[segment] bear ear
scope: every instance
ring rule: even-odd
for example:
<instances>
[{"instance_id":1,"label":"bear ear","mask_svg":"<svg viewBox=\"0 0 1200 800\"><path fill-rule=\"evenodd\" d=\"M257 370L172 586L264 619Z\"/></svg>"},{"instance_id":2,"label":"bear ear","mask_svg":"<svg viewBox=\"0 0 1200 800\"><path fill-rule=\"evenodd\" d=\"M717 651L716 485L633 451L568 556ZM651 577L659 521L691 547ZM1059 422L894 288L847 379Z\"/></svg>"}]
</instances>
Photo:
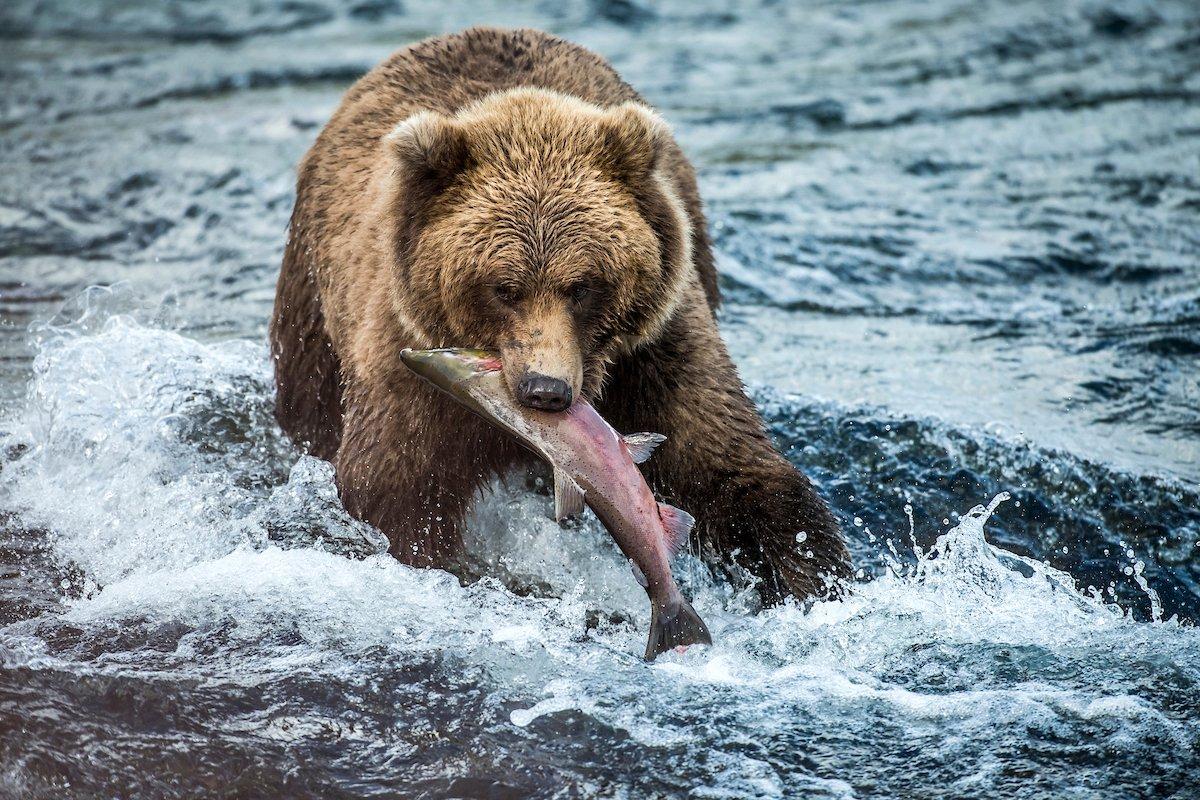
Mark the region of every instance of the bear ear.
<instances>
[{"instance_id":1,"label":"bear ear","mask_svg":"<svg viewBox=\"0 0 1200 800\"><path fill-rule=\"evenodd\" d=\"M600 121L604 164L616 178L629 183L634 183L649 177L656 168L663 153L672 136L670 128L658 113L640 103L627 102L605 111Z\"/></svg>"},{"instance_id":2,"label":"bear ear","mask_svg":"<svg viewBox=\"0 0 1200 800\"><path fill-rule=\"evenodd\" d=\"M444 187L458 174L466 168L470 156L465 132L459 123L443 115L429 111L423 111L409 117L403 121L390 133L384 137L384 142L403 169L414 177Z\"/></svg>"}]
</instances>

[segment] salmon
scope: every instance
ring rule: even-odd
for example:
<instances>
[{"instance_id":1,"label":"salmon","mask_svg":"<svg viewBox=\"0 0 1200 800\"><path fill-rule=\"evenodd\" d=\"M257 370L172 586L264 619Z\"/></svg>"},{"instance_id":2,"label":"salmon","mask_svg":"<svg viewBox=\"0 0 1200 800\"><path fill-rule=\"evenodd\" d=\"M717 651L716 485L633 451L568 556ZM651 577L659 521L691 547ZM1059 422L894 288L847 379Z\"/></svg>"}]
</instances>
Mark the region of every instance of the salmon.
<instances>
[{"instance_id":1,"label":"salmon","mask_svg":"<svg viewBox=\"0 0 1200 800\"><path fill-rule=\"evenodd\" d=\"M614 430L586 400L578 399L566 411L550 412L527 408L514 401L505 383L500 358L491 352L461 349L405 350L401 354L404 365L486 420L509 433L552 465L555 485L555 515L559 520L582 512L585 503L607 529L624 555L629 559L635 576L646 591L651 604L651 625L644 657L649 662L665 651L698 643L712 644L708 628L679 590L670 568L670 558L687 540L695 519L684 510L657 502L637 465L645 461L665 437L656 433L636 433L623 436Z\"/></svg>"}]
</instances>

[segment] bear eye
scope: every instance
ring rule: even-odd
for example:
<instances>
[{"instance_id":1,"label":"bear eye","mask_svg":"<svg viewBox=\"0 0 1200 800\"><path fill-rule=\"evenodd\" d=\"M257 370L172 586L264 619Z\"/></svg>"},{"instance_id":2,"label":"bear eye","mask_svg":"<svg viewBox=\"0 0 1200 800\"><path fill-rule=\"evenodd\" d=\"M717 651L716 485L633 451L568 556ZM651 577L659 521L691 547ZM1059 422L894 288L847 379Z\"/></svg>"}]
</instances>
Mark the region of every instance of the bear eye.
<instances>
[{"instance_id":1,"label":"bear eye","mask_svg":"<svg viewBox=\"0 0 1200 800\"><path fill-rule=\"evenodd\" d=\"M593 293L592 289L586 284L581 282L576 284L570 288L568 295L572 303L576 305L584 305Z\"/></svg>"},{"instance_id":2,"label":"bear eye","mask_svg":"<svg viewBox=\"0 0 1200 800\"><path fill-rule=\"evenodd\" d=\"M501 284L493 287L493 291L497 299L506 304L511 305L519 301L520 297L519 291L516 287Z\"/></svg>"}]
</instances>

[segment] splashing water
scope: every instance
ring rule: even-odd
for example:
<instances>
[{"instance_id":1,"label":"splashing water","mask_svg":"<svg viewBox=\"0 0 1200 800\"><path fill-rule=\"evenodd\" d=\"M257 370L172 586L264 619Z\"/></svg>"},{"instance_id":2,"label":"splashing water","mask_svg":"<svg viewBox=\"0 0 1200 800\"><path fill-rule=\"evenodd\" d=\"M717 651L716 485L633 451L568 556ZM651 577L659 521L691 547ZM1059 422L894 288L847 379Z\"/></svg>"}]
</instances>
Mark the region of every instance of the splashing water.
<instances>
[{"instance_id":1,"label":"splashing water","mask_svg":"<svg viewBox=\"0 0 1200 800\"><path fill-rule=\"evenodd\" d=\"M414 0L163 3L10 0L0 6L5 89L0 100L0 798L195 797L1195 798L1200 779L1196 720L1200 709L1200 422L1195 363L1200 347L1196 179L1200 113L1195 80L1200 7L1195 1L756 3L590 0L521 4ZM479 24L540 27L596 50L665 115L697 170L721 274L722 332L779 448L814 478L843 522L859 577L841 601L760 611L754 589L734 587L685 554L673 566L717 638L717 646L642 664L647 602L594 519L565 529L548 520L549 498L499 485L479 503L466 538L492 578L471 585L387 559L380 536L344 515L327 464L299 456L275 428L264 339L299 160L351 82L395 48L430 33ZM162 314L99 290L85 295L82 321L61 320L28 342L27 328L90 284L118 282L174 300Z\"/></svg>"},{"instance_id":2,"label":"splashing water","mask_svg":"<svg viewBox=\"0 0 1200 800\"><path fill-rule=\"evenodd\" d=\"M621 556L595 520L564 529L547 519L547 497L496 485L473 514L467 544L497 575L465 587L445 573L410 569L389 558L379 533L350 519L337 502L330 465L295 453L272 423L269 366L261 344L242 341L207 344L117 315L87 328L60 328L44 337L25 412L10 423L0 490L20 529L45 532L50 560L75 570L65 591L49 584L55 609L0 628L0 688L29 718L3 755L8 785L45 793L46 774L113 787L166 737L204 781L253 766L254 784L302 794L315 775L340 770L367 793L447 786L428 775L429 765L492 785L545 794L565 780L585 792L690 793L698 797L852 797L948 789L962 795L998 792L1035 769L1046 787L1140 784L1148 771L1165 786L1195 774L1199 634L1175 622L1138 623L1117 607L1076 589L1072 576L987 542L984 526L1008 495L974 508L907 564L881 551L882 575L856 584L840 601L763 610L684 554L675 566L717 643L646 664L638 658L649 611ZM68 741L102 735L86 773L65 761ZM145 792L171 794L144 768Z\"/></svg>"}]
</instances>

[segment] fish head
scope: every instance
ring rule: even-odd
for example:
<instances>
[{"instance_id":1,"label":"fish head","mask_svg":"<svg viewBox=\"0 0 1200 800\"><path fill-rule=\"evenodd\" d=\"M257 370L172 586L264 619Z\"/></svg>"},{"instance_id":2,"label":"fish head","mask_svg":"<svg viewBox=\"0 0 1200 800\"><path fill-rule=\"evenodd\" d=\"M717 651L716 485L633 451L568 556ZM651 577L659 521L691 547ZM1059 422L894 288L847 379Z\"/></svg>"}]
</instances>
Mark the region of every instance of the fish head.
<instances>
[{"instance_id":1,"label":"fish head","mask_svg":"<svg viewBox=\"0 0 1200 800\"><path fill-rule=\"evenodd\" d=\"M468 383L479 376L502 371L503 366L497 354L488 351L469 349L438 349L422 350L404 349L401 353L402 362L413 372L443 390L455 396L461 395Z\"/></svg>"}]
</instances>

